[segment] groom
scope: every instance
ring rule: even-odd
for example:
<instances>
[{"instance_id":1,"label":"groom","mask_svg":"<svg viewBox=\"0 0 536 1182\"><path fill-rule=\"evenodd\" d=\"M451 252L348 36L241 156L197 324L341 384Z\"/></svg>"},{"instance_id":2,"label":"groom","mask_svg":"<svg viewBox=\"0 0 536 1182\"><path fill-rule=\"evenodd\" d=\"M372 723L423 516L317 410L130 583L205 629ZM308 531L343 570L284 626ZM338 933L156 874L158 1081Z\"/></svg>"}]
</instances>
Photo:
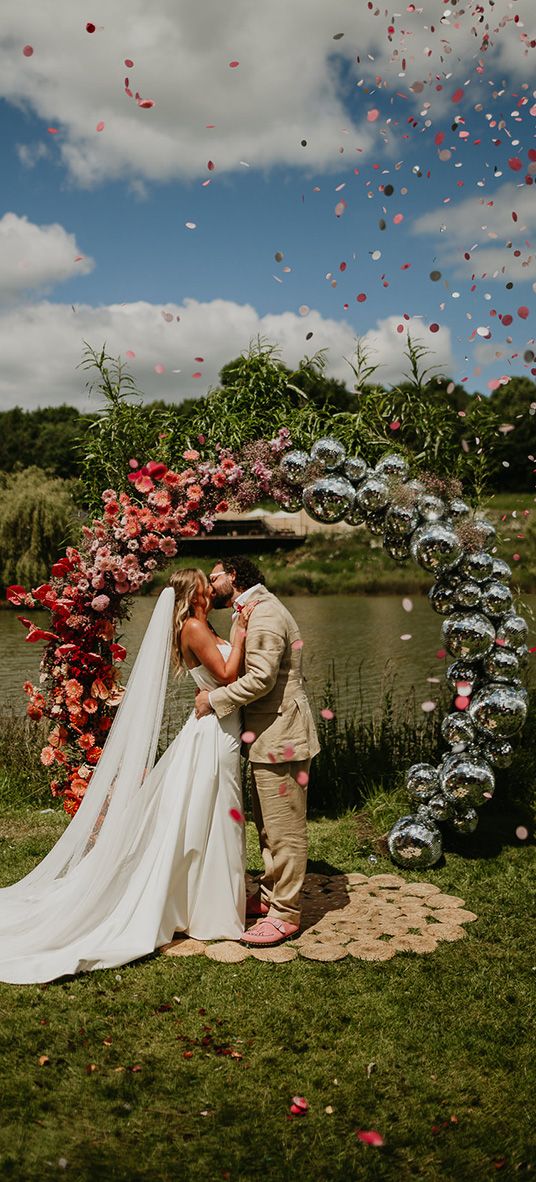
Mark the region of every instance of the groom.
<instances>
[{"instance_id":1,"label":"groom","mask_svg":"<svg viewBox=\"0 0 536 1182\"><path fill-rule=\"evenodd\" d=\"M320 749L313 719L302 681L302 642L297 624L282 603L265 588L263 576L258 567L247 558L239 556L217 561L209 577L213 590L214 608L234 607L233 621L249 598L256 600L246 634L245 672L236 682L210 691L201 691L196 698L196 713L199 718L213 711L221 719L238 707L243 707L245 728L254 734L249 749L253 785L252 802L264 865L260 894L248 900L247 916L259 916L258 922L243 935L242 941L249 946L261 947L278 945L298 932L300 921L299 898L305 874L307 858L306 809L308 775L311 761Z\"/></svg>"}]
</instances>

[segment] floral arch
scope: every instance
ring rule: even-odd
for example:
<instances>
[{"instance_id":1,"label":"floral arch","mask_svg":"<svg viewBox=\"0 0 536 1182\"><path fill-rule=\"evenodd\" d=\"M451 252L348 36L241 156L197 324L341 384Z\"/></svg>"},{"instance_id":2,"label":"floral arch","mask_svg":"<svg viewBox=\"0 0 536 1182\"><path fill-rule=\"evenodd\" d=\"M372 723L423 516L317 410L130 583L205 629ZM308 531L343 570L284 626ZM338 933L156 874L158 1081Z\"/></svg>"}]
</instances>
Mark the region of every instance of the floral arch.
<instances>
[{"instance_id":1,"label":"floral arch","mask_svg":"<svg viewBox=\"0 0 536 1182\"><path fill-rule=\"evenodd\" d=\"M239 452L217 447L214 458L206 461L197 450L185 450L183 471L173 471L160 462L130 460L129 492L104 489L102 516L83 528L83 543L53 565L49 581L29 592L19 585L8 588L8 599L17 606L44 607L51 613L50 630L40 629L22 615L29 642L46 641L39 684L25 683L30 719L51 721L48 740L41 753L42 763L51 769L51 794L62 798L65 811L74 816L85 793L121 697L120 666L127 652L115 639L117 626L128 614L132 596L180 551L180 539L211 531L218 514L269 497L290 511L303 507L317 522L366 524L398 564L414 560L435 578L428 596L435 611L445 618L442 627L445 648L453 659L446 674L453 693L452 708L442 722L442 733L448 748L438 767L421 762L407 769L406 782L413 812L397 821L388 837L391 855L401 866L421 868L438 861L443 847L439 823L446 822L461 834L472 834L478 822L477 808L493 795L496 769L507 766L513 755L512 738L521 730L527 713L527 694L520 675L528 660L526 621L514 611L510 587L511 568L492 553L495 527L482 517L473 515L456 481L412 478L405 455L388 451L372 469L360 456L348 456L342 443L331 437L317 439L308 451L294 449L288 429L281 427L275 438L246 444Z\"/></svg>"}]
</instances>

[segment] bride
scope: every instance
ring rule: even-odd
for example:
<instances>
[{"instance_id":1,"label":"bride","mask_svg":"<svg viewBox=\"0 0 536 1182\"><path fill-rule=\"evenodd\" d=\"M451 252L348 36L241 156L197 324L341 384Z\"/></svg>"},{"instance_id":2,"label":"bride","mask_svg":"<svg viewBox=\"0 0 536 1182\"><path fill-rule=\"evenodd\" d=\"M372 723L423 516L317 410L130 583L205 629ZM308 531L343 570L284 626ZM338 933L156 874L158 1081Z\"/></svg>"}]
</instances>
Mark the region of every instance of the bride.
<instances>
[{"instance_id":1,"label":"bride","mask_svg":"<svg viewBox=\"0 0 536 1182\"><path fill-rule=\"evenodd\" d=\"M210 690L237 680L242 662L248 618L255 605L253 601L242 610L233 643L219 639L206 618L212 606L212 587L201 570L185 569L175 572L158 599L104 749L79 810L49 854L24 879L0 891L0 980L12 983L42 983L64 975L126 964L169 942L177 930L198 939L239 938L243 932L245 909L245 854L240 775L240 714L238 710L219 721L214 713L197 720L194 711L159 761L155 763L171 654L178 672L188 670L198 688Z\"/></svg>"}]
</instances>

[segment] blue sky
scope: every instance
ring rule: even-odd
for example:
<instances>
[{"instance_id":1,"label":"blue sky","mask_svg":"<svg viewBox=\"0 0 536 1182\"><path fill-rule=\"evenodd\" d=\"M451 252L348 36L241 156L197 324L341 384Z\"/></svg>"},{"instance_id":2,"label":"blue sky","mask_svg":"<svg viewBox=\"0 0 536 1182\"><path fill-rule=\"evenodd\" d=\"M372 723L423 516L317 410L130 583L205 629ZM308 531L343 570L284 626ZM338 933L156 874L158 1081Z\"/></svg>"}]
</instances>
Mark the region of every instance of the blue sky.
<instances>
[{"instance_id":1,"label":"blue sky","mask_svg":"<svg viewBox=\"0 0 536 1182\"><path fill-rule=\"evenodd\" d=\"M464 12L435 0L402 7L397 14L335 0L329 7L317 0L268 0L261 11L243 0L174 3L163 0L157 11L132 0L127 29L119 0L96 3L6 0L1 65L0 137L3 159L0 217L0 341L4 363L0 384L0 408L70 402L82 409L87 405L77 365L85 340L126 357L146 397L175 400L205 392L223 365L260 333L278 346L291 365L316 348L327 348L328 371L352 384L346 361L359 334L380 366L378 377L391 384L401 377L406 329L435 351L430 360L472 391L532 368L523 356L533 343L536 264L536 197L534 60L536 19L529 0L467 1ZM134 98L136 90L155 106L143 109Z\"/></svg>"}]
</instances>

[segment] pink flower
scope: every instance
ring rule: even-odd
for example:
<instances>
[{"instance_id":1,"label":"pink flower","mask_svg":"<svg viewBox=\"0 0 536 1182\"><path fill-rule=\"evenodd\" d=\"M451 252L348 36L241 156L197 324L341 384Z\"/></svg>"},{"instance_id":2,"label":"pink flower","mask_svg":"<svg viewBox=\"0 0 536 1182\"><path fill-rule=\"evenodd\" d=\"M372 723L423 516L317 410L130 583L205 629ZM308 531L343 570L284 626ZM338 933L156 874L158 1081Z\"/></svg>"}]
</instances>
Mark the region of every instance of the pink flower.
<instances>
[{"instance_id":1,"label":"pink flower","mask_svg":"<svg viewBox=\"0 0 536 1182\"><path fill-rule=\"evenodd\" d=\"M200 457L200 453L194 449L190 449L183 452L183 458L188 461L193 462L197 461Z\"/></svg>"},{"instance_id":2,"label":"pink flower","mask_svg":"<svg viewBox=\"0 0 536 1182\"><path fill-rule=\"evenodd\" d=\"M141 541L141 548L142 552L146 552L153 551L158 548L160 539L155 533L148 533Z\"/></svg>"},{"instance_id":3,"label":"pink flower","mask_svg":"<svg viewBox=\"0 0 536 1182\"><path fill-rule=\"evenodd\" d=\"M107 595L101 594L92 599L91 606L94 610L99 612L104 611L108 608L110 604L110 600Z\"/></svg>"},{"instance_id":4,"label":"pink flower","mask_svg":"<svg viewBox=\"0 0 536 1182\"><path fill-rule=\"evenodd\" d=\"M114 489L105 489L101 495L104 502L115 500L117 495Z\"/></svg>"},{"instance_id":5,"label":"pink flower","mask_svg":"<svg viewBox=\"0 0 536 1182\"><path fill-rule=\"evenodd\" d=\"M82 696L83 691L83 687L79 681L73 678L65 681L65 694L67 698L78 699Z\"/></svg>"},{"instance_id":6,"label":"pink flower","mask_svg":"<svg viewBox=\"0 0 536 1182\"><path fill-rule=\"evenodd\" d=\"M55 757L54 747L47 745L41 750L40 757L41 763L46 766L51 766L54 761Z\"/></svg>"},{"instance_id":7,"label":"pink flower","mask_svg":"<svg viewBox=\"0 0 536 1182\"><path fill-rule=\"evenodd\" d=\"M132 482L138 492L145 493L152 491L154 488L153 480L148 476L144 476L140 474L136 476ZM130 475L128 479L131 479Z\"/></svg>"},{"instance_id":8,"label":"pink flower","mask_svg":"<svg viewBox=\"0 0 536 1182\"><path fill-rule=\"evenodd\" d=\"M159 543L159 548L162 553L169 557L174 556L177 552L177 546L175 541L171 538L162 538Z\"/></svg>"}]
</instances>

